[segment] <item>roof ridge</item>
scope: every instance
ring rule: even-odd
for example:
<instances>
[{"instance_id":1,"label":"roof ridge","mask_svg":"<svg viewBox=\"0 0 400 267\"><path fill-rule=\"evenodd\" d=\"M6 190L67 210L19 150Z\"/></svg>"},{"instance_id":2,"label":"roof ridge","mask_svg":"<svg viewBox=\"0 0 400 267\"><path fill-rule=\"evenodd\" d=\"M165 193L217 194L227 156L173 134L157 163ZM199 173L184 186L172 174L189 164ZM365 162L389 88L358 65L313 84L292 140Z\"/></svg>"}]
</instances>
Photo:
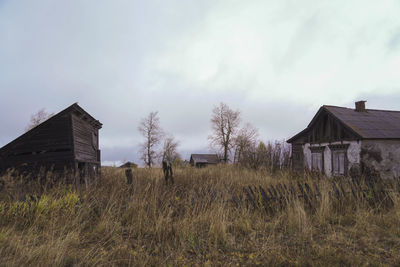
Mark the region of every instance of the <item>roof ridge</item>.
<instances>
[{"instance_id":1,"label":"roof ridge","mask_svg":"<svg viewBox=\"0 0 400 267\"><path fill-rule=\"evenodd\" d=\"M364 110L369 111L375 111L392 112L399 113L400 111L400 110L394 110L378 109L371 109L367 108ZM331 105L324 105L321 107L332 107L336 108L347 109L355 111L355 109L353 108L344 107Z\"/></svg>"},{"instance_id":2,"label":"roof ridge","mask_svg":"<svg viewBox=\"0 0 400 267\"><path fill-rule=\"evenodd\" d=\"M368 112L368 110L373 111L378 111L389 112L400 113L400 111L398 110L389 110L375 109L366 109Z\"/></svg>"},{"instance_id":3,"label":"roof ridge","mask_svg":"<svg viewBox=\"0 0 400 267\"><path fill-rule=\"evenodd\" d=\"M316 120L318 119L322 112L326 112L332 116L339 122L356 136L358 136L362 139L400 139L400 127L398 126L400 121L400 111L394 110L370 109L366 109L366 112L356 112L356 109L351 108L329 105L322 105L312 119L305 129L301 131L286 141L290 143L308 132L313 127ZM375 127L380 127L379 131L376 131Z\"/></svg>"},{"instance_id":4,"label":"roof ridge","mask_svg":"<svg viewBox=\"0 0 400 267\"><path fill-rule=\"evenodd\" d=\"M338 106L332 105L324 105L321 107L332 107L343 108L350 109L350 108Z\"/></svg>"},{"instance_id":5,"label":"roof ridge","mask_svg":"<svg viewBox=\"0 0 400 267\"><path fill-rule=\"evenodd\" d=\"M31 129L23 133L2 147L0 147L0 151L9 147L13 144L19 140L20 140L36 131L37 129L42 127L50 122L63 115L69 111L75 108L75 110L77 109L82 112L83 112L89 116L94 122L99 124L101 129L102 124L81 107L78 104L78 102L76 102L71 105L55 114L50 117L44 121L40 123Z\"/></svg>"}]
</instances>

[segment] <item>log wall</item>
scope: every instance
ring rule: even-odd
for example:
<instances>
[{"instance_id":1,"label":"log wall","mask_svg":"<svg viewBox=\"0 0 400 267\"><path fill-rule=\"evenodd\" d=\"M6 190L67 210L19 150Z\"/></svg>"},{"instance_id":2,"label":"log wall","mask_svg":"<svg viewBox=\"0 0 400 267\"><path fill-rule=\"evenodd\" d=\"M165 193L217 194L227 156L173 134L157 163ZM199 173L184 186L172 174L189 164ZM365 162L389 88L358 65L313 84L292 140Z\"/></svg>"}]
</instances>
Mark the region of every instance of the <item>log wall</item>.
<instances>
[{"instance_id":1,"label":"log wall","mask_svg":"<svg viewBox=\"0 0 400 267\"><path fill-rule=\"evenodd\" d=\"M12 167L16 168L23 167L24 169L37 168L44 166L48 167L53 166L55 170L64 170L64 168L72 168L73 158L73 151L71 131L71 125L70 114L62 114L64 115L55 117L43 123L9 144L5 149L2 149L0 158L3 158L3 169Z\"/></svg>"},{"instance_id":2,"label":"log wall","mask_svg":"<svg viewBox=\"0 0 400 267\"><path fill-rule=\"evenodd\" d=\"M99 146L98 133L98 129L94 127L88 123L82 118L72 113L72 123L74 148L75 158L77 161L84 162L99 163L100 161L99 154L100 156Z\"/></svg>"}]
</instances>

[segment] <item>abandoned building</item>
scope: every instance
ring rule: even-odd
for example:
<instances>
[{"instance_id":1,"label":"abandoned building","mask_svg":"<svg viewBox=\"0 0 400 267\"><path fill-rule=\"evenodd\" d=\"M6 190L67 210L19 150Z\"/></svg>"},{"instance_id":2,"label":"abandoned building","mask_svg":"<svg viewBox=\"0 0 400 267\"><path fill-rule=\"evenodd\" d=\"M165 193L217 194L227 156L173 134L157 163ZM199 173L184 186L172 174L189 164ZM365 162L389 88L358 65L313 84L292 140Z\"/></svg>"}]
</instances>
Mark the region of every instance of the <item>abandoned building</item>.
<instances>
[{"instance_id":1,"label":"abandoned building","mask_svg":"<svg viewBox=\"0 0 400 267\"><path fill-rule=\"evenodd\" d=\"M215 165L221 162L216 154L191 154L190 161L191 166L202 167L204 167L210 165Z\"/></svg>"},{"instance_id":2,"label":"abandoned building","mask_svg":"<svg viewBox=\"0 0 400 267\"><path fill-rule=\"evenodd\" d=\"M76 175L75 181L77 185L84 182L87 187L93 177L97 177L100 166L99 133L102 124L75 103L52 117L33 128L5 146L0 149L0 172L12 168L17 170L30 172L38 170L41 168L52 169L54 173L59 173L67 171L73 171Z\"/></svg>"},{"instance_id":3,"label":"abandoned building","mask_svg":"<svg viewBox=\"0 0 400 267\"><path fill-rule=\"evenodd\" d=\"M355 103L355 109L325 105L321 107L305 129L288 140L287 142L292 144L292 167L294 171L302 171L306 168L324 173L329 176L336 176L358 174L362 172L368 174L372 173L383 178L400 177L400 111L365 109L365 101L359 101Z\"/></svg>"},{"instance_id":4,"label":"abandoned building","mask_svg":"<svg viewBox=\"0 0 400 267\"><path fill-rule=\"evenodd\" d=\"M137 168L138 166L138 165L132 162L128 161L125 163L118 167L121 168Z\"/></svg>"}]
</instances>

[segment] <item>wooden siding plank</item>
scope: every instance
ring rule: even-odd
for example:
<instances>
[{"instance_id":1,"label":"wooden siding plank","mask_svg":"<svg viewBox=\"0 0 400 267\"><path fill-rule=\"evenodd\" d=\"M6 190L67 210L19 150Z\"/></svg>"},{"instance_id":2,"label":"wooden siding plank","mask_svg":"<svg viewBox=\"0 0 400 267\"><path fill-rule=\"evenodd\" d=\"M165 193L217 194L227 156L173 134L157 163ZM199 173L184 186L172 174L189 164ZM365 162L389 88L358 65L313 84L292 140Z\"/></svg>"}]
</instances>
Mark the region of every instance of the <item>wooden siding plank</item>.
<instances>
[{"instance_id":1,"label":"wooden siding plank","mask_svg":"<svg viewBox=\"0 0 400 267\"><path fill-rule=\"evenodd\" d=\"M98 142L96 142L98 139L98 130L92 126L88 124L80 118L74 114L72 114L72 127L73 133L74 151L76 160L84 162L98 162L99 160L97 154L98 146ZM93 140L94 137L96 140Z\"/></svg>"}]
</instances>

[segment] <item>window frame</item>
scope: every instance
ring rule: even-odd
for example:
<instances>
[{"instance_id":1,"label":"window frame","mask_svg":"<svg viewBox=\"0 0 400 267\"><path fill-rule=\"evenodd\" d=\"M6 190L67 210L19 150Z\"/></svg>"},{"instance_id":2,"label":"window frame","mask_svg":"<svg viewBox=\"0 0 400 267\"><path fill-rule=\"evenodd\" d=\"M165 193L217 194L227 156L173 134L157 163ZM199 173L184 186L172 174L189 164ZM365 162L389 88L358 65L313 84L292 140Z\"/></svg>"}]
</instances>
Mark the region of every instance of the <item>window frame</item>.
<instances>
[{"instance_id":1,"label":"window frame","mask_svg":"<svg viewBox=\"0 0 400 267\"><path fill-rule=\"evenodd\" d=\"M348 158L347 153L349 145L350 144L339 144L335 145L329 145L329 147L331 151L331 174L334 176L344 176L348 175ZM338 168L339 172L335 172L335 168L334 163L335 162L334 157L335 153L337 155L338 153L342 153L344 154L343 169L343 173L344 174L340 173L340 159L339 162L338 160L339 164Z\"/></svg>"},{"instance_id":2,"label":"window frame","mask_svg":"<svg viewBox=\"0 0 400 267\"><path fill-rule=\"evenodd\" d=\"M312 146L314 147L309 147L309 148L311 152L311 171L314 171L324 173L325 171L324 156L325 146ZM320 154L321 156L321 169L315 168L314 169L313 162L313 154Z\"/></svg>"}]
</instances>

